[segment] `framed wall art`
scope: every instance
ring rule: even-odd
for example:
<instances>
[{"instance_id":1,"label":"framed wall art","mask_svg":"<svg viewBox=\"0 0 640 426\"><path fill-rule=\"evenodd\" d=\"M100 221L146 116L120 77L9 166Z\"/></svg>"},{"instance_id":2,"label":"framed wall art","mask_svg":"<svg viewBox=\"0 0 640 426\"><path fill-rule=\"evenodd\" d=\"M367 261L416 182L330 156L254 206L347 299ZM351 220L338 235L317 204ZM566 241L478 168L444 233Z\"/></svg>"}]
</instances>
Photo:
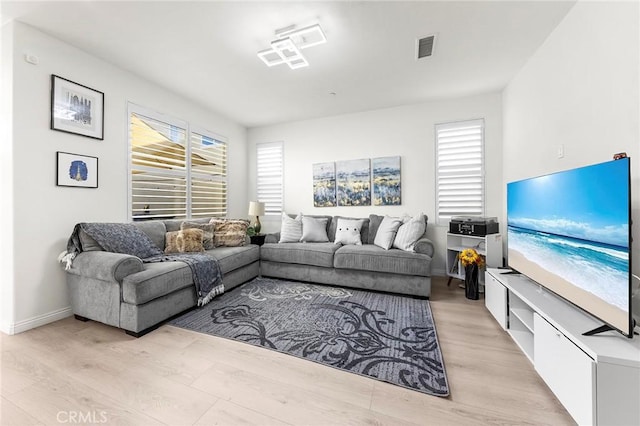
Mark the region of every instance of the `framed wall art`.
<instances>
[{"instance_id":1,"label":"framed wall art","mask_svg":"<svg viewBox=\"0 0 640 426\"><path fill-rule=\"evenodd\" d=\"M373 206L401 205L401 179L400 156L388 157L372 158Z\"/></svg>"},{"instance_id":2,"label":"framed wall art","mask_svg":"<svg viewBox=\"0 0 640 426\"><path fill-rule=\"evenodd\" d=\"M333 207L337 205L336 200L336 174L335 163L331 162L332 163L321 163L313 164L313 189L314 207Z\"/></svg>"},{"instance_id":3,"label":"framed wall art","mask_svg":"<svg viewBox=\"0 0 640 426\"><path fill-rule=\"evenodd\" d=\"M57 177L56 186L98 188L98 158L96 157L82 155L63 152L57 152Z\"/></svg>"},{"instance_id":4,"label":"framed wall art","mask_svg":"<svg viewBox=\"0 0 640 426\"><path fill-rule=\"evenodd\" d=\"M51 129L84 136L100 140L104 140L104 93L52 74L51 79Z\"/></svg>"},{"instance_id":5,"label":"framed wall art","mask_svg":"<svg viewBox=\"0 0 640 426\"><path fill-rule=\"evenodd\" d=\"M338 206L371 206L371 171L369 158L368 159L354 160L336 162L336 174L337 196Z\"/></svg>"}]
</instances>

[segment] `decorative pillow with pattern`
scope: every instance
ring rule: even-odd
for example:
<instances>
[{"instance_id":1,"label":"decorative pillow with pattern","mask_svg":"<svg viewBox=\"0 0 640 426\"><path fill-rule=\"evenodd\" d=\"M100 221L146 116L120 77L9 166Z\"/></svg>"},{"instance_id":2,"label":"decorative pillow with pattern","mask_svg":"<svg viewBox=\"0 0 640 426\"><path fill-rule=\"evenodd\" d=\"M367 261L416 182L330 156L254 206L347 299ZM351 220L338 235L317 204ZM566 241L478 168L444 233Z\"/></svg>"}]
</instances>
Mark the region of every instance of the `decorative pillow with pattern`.
<instances>
[{"instance_id":1,"label":"decorative pillow with pattern","mask_svg":"<svg viewBox=\"0 0 640 426\"><path fill-rule=\"evenodd\" d=\"M198 223L185 221L181 223L180 230L191 229L201 229L203 232L203 245L205 250L209 250L214 248L214 236L215 226L210 223Z\"/></svg>"},{"instance_id":2,"label":"decorative pillow with pattern","mask_svg":"<svg viewBox=\"0 0 640 426\"><path fill-rule=\"evenodd\" d=\"M362 245L361 236L361 230L365 221L364 219L348 219L338 218L334 243L336 244L351 245Z\"/></svg>"},{"instance_id":3,"label":"decorative pillow with pattern","mask_svg":"<svg viewBox=\"0 0 640 426\"><path fill-rule=\"evenodd\" d=\"M226 219L212 218L209 224L213 224L215 228L214 233L214 246L218 247L222 246L233 247L245 246L247 235L247 230L249 226L249 221L244 219Z\"/></svg>"},{"instance_id":4,"label":"decorative pillow with pattern","mask_svg":"<svg viewBox=\"0 0 640 426\"><path fill-rule=\"evenodd\" d=\"M196 252L200 252L204 251L203 240L203 236L204 232L200 229L187 229L185 230L168 232L166 235L166 241L165 254L175 253Z\"/></svg>"},{"instance_id":5,"label":"decorative pillow with pattern","mask_svg":"<svg viewBox=\"0 0 640 426\"><path fill-rule=\"evenodd\" d=\"M201 229L192 228L179 231L176 238L176 242L178 247L179 252L183 253L190 252L201 252L205 251L203 243L204 231Z\"/></svg>"},{"instance_id":6,"label":"decorative pillow with pattern","mask_svg":"<svg viewBox=\"0 0 640 426\"><path fill-rule=\"evenodd\" d=\"M397 232L393 243L393 247L406 251L410 251L413 252L416 243L425 232L426 226L424 215L422 213L412 218L408 216L403 218L403 223L399 228Z\"/></svg>"},{"instance_id":7,"label":"decorative pillow with pattern","mask_svg":"<svg viewBox=\"0 0 640 426\"><path fill-rule=\"evenodd\" d=\"M282 215L282 219L279 243L299 242L302 237L302 213L298 214L298 216L294 219L290 217L285 213L283 211Z\"/></svg>"}]
</instances>

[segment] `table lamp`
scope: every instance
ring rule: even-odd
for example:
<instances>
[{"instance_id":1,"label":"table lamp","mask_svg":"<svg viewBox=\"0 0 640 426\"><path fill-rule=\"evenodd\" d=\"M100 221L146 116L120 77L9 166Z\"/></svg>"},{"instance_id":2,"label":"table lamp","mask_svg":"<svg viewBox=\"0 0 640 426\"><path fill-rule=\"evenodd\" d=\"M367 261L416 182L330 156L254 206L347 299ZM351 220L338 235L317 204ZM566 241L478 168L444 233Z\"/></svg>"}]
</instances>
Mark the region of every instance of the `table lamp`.
<instances>
[{"instance_id":1,"label":"table lamp","mask_svg":"<svg viewBox=\"0 0 640 426\"><path fill-rule=\"evenodd\" d=\"M254 227L256 234L259 234L261 229L261 224L259 220L259 215L264 215L265 211L265 206L264 202L251 201L249 205L248 216L256 216L256 221Z\"/></svg>"}]
</instances>

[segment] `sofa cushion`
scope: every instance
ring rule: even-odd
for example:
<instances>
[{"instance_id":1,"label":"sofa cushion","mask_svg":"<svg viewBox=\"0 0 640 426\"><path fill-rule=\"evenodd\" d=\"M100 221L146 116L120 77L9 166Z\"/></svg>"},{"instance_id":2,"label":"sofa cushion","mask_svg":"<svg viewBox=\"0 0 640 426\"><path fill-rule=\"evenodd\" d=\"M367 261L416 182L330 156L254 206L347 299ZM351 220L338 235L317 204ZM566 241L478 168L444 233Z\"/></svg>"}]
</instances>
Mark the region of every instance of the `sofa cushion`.
<instances>
[{"instance_id":1,"label":"sofa cushion","mask_svg":"<svg viewBox=\"0 0 640 426\"><path fill-rule=\"evenodd\" d=\"M340 219L355 220L364 220L362 227L360 231L361 237L361 241L364 245L368 241L369 227L369 219L365 218L359 218L338 216L334 216L330 224L328 233L329 241L334 242L339 218Z\"/></svg>"},{"instance_id":2,"label":"sofa cushion","mask_svg":"<svg viewBox=\"0 0 640 426\"><path fill-rule=\"evenodd\" d=\"M145 263L143 271L128 276L123 279L122 288L122 295L124 302L136 305L142 304L189 286L194 286L191 269L185 262L160 262L158 263Z\"/></svg>"},{"instance_id":3,"label":"sofa cushion","mask_svg":"<svg viewBox=\"0 0 640 426\"><path fill-rule=\"evenodd\" d=\"M359 246L353 245L342 246L336 252L334 258L334 266L338 269L348 269L389 273L405 275L431 276L431 257L424 254L406 252L398 249L385 250L375 245L368 244Z\"/></svg>"},{"instance_id":4,"label":"sofa cushion","mask_svg":"<svg viewBox=\"0 0 640 426\"><path fill-rule=\"evenodd\" d=\"M221 270L223 274L230 272L234 270L252 263L259 260L260 256L260 251L258 246L254 245L245 245L247 246L235 247L219 247L205 252L218 261ZM224 281L224 274L223 276L223 283Z\"/></svg>"},{"instance_id":5,"label":"sofa cushion","mask_svg":"<svg viewBox=\"0 0 640 426\"><path fill-rule=\"evenodd\" d=\"M275 262L299 264L318 266L332 268L334 263L334 253L341 246L331 243L296 243L280 244L266 243L261 247L260 256L262 260Z\"/></svg>"},{"instance_id":6,"label":"sofa cushion","mask_svg":"<svg viewBox=\"0 0 640 426\"><path fill-rule=\"evenodd\" d=\"M167 231L164 221L150 220L152 221L142 221L134 222L134 225L148 236L155 245L162 250L164 250L165 244L165 235Z\"/></svg>"},{"instance_id":7,"label":"sofa cushion","mask_svg":"<svg viewBox=\"0 0 640 426\"><path fill-rule=\"evenodd\" d=\"M179 231L183 222L187 221L193 223L203 223L205 224L210 222L211 218L209 216L204 218L177 219L164 220L163 222L166 228L166 232Z\"/></svg>"},{"instance_id":8,"label":"sofa cushion","mask_svg":"<svg viewBox=\"0 0 640 426\"><path fill-rule=\"evenodd\" d=\"M366 243L370 244L374 244L375 238L377 234L378 229L381 223L384 218L384 216L372 214L369 217L369 227L368 238ZM362 243L365 243L364 239Z\"/></svg>"}]
</instances>

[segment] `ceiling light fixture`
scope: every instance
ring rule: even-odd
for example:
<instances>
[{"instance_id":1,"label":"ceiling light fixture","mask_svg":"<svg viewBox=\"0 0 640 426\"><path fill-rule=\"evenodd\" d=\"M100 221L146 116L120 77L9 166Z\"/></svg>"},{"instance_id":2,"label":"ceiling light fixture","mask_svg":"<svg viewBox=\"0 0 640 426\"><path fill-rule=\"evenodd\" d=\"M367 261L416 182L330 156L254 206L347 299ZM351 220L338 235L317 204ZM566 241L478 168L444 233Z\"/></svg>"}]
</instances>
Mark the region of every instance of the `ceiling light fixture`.
<instances>
[{"instance_id":1,"label":"ceiling light fixture","mask_svg":"<svg viewBox=\"0 0 640 426\"><path fill-rule=\"evenodd\" d=\"M271 48L260 51L256 54L269 67L286 63L292 69L302 68L308 66L309 64L305 57L302 55L301 50L321 44L326 43L326 38L319 24L315 24L298 30L289 28L276 32L277 39L271 42Z\"/></svg>"}]
</instances>

